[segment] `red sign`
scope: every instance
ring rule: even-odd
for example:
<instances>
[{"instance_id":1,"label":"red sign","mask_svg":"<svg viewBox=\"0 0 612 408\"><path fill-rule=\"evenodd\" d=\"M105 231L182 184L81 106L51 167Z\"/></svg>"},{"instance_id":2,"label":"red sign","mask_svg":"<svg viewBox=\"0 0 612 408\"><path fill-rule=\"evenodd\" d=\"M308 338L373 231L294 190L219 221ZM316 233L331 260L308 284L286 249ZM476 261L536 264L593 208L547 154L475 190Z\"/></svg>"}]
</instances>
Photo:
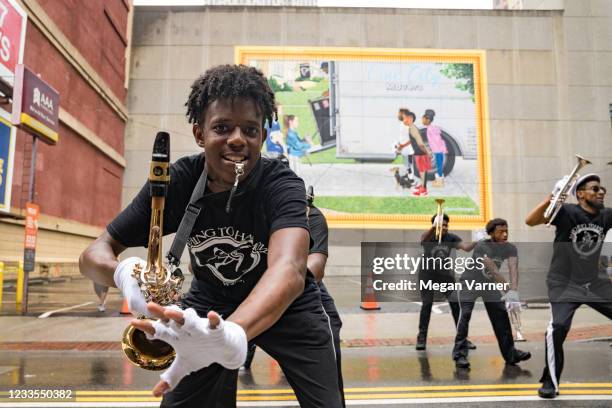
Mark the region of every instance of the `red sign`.
<instances>
[{"instance_id":1,"label":"red sign","mask_svg":"<svg viewBox=\"0 0 612 408\"><path fill-rule=\"evenodd\" d=\"M59 119L59 93L48 84L22 64L18 64L16 69L15 82L13 96L13 102L12 123L19 126L29 132L42 137L42 140L48 143L53 144L57 143L58 139Z\"/></svg>"},{"instance_id":2,"label":"red sign","mask_svg":"<svg viewBox=\"0 0 612 408\"><path fill-rule=\"evenodd\" d=\"M38 222L39 206L33 203L27 203L26 206L25 233L25 242L24 247L30 249L36 249L36 241L38 226Z\"/></svg>"},{"instance_id":3,"label":"red sign","mask_svg":"<svg viewBox=\"0 0 612 408\"><path fill-rule=\"evenodd\" d=\"M13 0L0 0L0 75L11 83L15 71L16 65L22 62L23 58L23 52L27 19L27 15L23 9Z\"/></svg>"},{"instance_id":4,"label":"red sign","mask_svg":"<svg viewBox=\"0 0 612 408\"><path fill-rule=\"evenodd\" d=\"M35 268L35 252L37 237L38 224L39 206L32 203L26 203L25 235L24 246L24 272L32 272Z\"/></svg>"}]
</instances>

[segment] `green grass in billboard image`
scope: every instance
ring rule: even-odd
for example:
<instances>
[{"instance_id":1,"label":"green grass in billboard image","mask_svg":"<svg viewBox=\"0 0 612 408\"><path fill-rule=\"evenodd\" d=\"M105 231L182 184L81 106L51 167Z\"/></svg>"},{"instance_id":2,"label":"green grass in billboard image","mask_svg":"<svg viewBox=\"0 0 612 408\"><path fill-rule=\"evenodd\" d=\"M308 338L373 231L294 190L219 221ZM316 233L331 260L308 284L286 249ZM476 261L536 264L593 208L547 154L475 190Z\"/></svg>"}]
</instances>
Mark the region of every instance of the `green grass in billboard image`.
<instances>
[{"instance_id":1,"label":"green grass in billboard image","mask_svg":"<svg viewBox=\"0 0 612 408\"><path fill-rule=\"evenodd\" d=\"M474 215L479 215L479 209L475 202L469 197L379 197L357 196L318 196L315 200L315 205L322 209L326 209L342 213L392 214L424 214L429 215L435 213L437 209L436 198L445 198L445 213L449 214Z\"/></svg>"}]
</instances>

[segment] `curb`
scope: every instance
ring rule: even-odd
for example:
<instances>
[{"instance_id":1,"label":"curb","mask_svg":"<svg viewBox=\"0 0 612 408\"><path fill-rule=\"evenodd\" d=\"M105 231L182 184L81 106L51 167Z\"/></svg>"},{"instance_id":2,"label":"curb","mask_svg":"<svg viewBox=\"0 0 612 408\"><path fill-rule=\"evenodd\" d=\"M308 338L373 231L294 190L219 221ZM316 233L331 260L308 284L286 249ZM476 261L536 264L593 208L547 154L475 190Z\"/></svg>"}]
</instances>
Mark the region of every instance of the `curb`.
<instances>
[{"instance_id":1,"label":"curb","mask_svg":"<svg viewBox=\"0 0 612 408\"><path fill-rule=\"evenodd\" d=\"M63 341L51 342L33 341L31 342L0 342L0 351L27 351L31 350L48 351L114 351L122 349L120 341L111 342L105 341L77 342ZM595 326L572 329L567 338L568 341L584 342L591 341L599 342L612 340L612 325L599 325ZM340 341L343 348L352 348L383 347L411 346L415 345L414 339L404 338L366 338L362 339L349 339ZM443 337L434 337L427 340L429 345L452 345L454 341L454 336L447 336ZM486 335L484 336L473 336L469 338L476 344L483 344L498 343L494 335ZM524 335L530 341L544 341L544 332L531 332Z\"/></svg>"}]
</instances>

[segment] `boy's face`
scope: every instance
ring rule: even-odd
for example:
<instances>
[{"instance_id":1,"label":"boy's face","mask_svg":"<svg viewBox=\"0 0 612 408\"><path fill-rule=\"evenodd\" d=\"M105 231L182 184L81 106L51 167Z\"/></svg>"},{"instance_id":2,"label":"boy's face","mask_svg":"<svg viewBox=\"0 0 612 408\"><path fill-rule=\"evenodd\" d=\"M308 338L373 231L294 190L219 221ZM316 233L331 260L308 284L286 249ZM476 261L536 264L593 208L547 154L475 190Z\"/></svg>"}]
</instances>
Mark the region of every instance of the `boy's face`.
<instances>
[{"instance_id":1,"label":"boy's face","mask_svg":"<svg viewBox=\"0 0 612 408\"><path fill-rule=\"evenodd\" d=\"M265 138L265 132L262 126L263 116L252 99L238 97L233 99L219 99L212 102L204 113L204 119L202 125L194 125L193 132L198 145L204 147L210 187L213 191L220 191L229 190L233 185L235 178L235 162L244 163L244 173L242 180L251 172L260 156L262 145Z\"/></svg>"},{"instance_id":2,"label":"boy's face","mask_svg":"<svg viewBox=\"0 0 612 408\"><path fill-rule=\"evenodd\" d=\"M508 238L508 226L506 225L497 225L495 229L491 234L492 241L496 242L503 243L507 242Z\"/></svg>"},{"instance_id":3,"label":"boy's face","mask_svg":"<svg viewBox=\"0 0 612 408\"><path fill-rule=\"evenodd\" d=\"M431 122L427 116L423 116L422 118L422 122L424 126L428 126Z\"/></svg>"}]
</instances>

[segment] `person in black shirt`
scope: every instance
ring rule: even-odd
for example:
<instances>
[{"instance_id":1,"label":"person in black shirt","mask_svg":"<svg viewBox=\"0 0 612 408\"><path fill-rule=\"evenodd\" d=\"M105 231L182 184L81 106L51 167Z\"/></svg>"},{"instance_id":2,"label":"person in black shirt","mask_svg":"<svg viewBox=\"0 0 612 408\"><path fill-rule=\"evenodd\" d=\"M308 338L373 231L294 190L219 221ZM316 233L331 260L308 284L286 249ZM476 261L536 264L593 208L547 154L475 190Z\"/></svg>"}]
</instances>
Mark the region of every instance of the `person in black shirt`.
<instances>
[{"instance_id":1,"label":"person in black shirt","mask_svg":"<svg viewBox=\"0 0 612 408\"><path fill-rule=\"evenodd\" d=\"M457 291L460 308L460 313L452 356L457 368L469 368L470 364L467 359L468 351L467 339L471 315L477 298L482 298L502 355L507 364L515 364L530 358L531 354L515 348L510 322L504 301L509 302L518 302L518 258L516 246L508 242L508 226L505 220L497 218L489 221L486 226L487 233L491 238L478 243L474 249L473 256L475 267L467 270L462 274L461 279L463 286L462 290ZM505 283L505 279L499 274L499 269L505 260L508 260L511 281L509 289L503 298L498 290L493 290L470 288L467 281L476 284Z\"/></svg>"},{"instance_id":2,"label":"person in black shirt","mask_svg":"<svg viewBox=\"0 0 612 408\"><path fill-rule=\"evenodd\" d=\"M325 314L329 317L329 323L332 330L338 377L338 384L342 399L343 407L345 405L341 364L340 331L342 326L342 322L334 301L323 282L328 254L328 240L329 230L325 217L321 211L313 205L314 195L309 193L307 196L308 208L308 218L310 230L310 235L312 243L307 261L307 266L309 273L312 273L320 289L321 300ZM256 347L254 341L249 344L249 349L246 360L244 365L245 369L249 369L255 353ZM281 156L281 163L286 157Z\"/></svg>"},{"instance_id":3,"label":"person in black shirt","mask_svg":"<svg viewBox=\"0 0 612 408\"><path fill-rule=\"evenodd\" d=\"M574 313L584 303L612 320L612 285L606 277L598 276L600 255L606 234L612 226L612 209L603 207L606 189L600 185L600 177L595 174L587 174L576 181L572 192L579 204L563 204L552 223L556 227L552 258L547 281L552 318L547 328L545 345L546 351L545 367L541 378L542 386L537 392L541 398L554 398L559 392L559 383L564 364L563 343L570 329ZM544 214L553 196L559 192L567 180L567 176L556 184L552 193L527 216L526 225L533 226L549 223Z\"/></svg>"},{"instance_id":4,"label":"person in black shirt","mask_svg":"<svg viewBox=\"0 0 612 408\"><path fill-rule=\"evenodd\" d=\"M237 371L245 360L248 340L252 340L278 361L302 407L342 407L331 329L322 307L318 286L306 268L309 242L304 182L278 161L261 157L261 149L266 136L264 127L273 121L276 109L274 95L261 71L242 65L224 65L210 69L193 83L187 103L187 113L197 144L204 149L203 153L182 158L171 166L163 229L165 235L176 231L198 180L207 169L206 190L201 198L202 208L187 242L194 278L189 291L182 300L183 311L145 302L136 282L131 276L134 265L145 263L136 257L117 262L117 257L125 248L146 245L151 212L148 184L80 257L81 272L99 283L119 286L133 312L159 318L153 323L145 320L131 321L134 326L174 347L177 357L153 390L155 396L163 396L161 407L236 407Z\"/></svg>"},{"instance_id":5,"label":"person in black shirt","mask_svg":"<svg viewBox=\"0 0 612 408\"><path fill-rule=\"evenodd\" d=\"M443 261L451 257L453 249L460 249L468 252L473 249L476 243L464 243L460 237L454 234L449 232L449 222L450 218L447 214L443 214L442 220L442 238L440 244L438 239L435 235L436 226L440 221L436 215L431 217L432 227L423 233L421 237L421 244L424 250L424 258L438 259L442 262L426 262L419 272L419 281L431 281L437 283L455 283L454 270L443 268L451 264ZM434 298L436 291L427 289L421 289L420 294L422 302L419 321L419 332L417 336L416 350L425 350L428 330ZM452 316L456 326L458 321L459 313L459 307L456 301L456 296L452 296L454 292L449 290L442 293L448 300ZM477 347L468 340L469 348L474 349Z\"/></svg>"},{"instance_id":6,"label":"person in black shirt","mask_svg":"<svg viewBox=\"0 0 612 408\"><path fill-rule=\"evenodd\" d=\"M333 298L329 293L323 281L328 255L328 226L325 217L322 212L309 201L309 222L311 234L311 238L313 242L307 262L308 269L313 275L318 284L321 294L321 299L324 311L328 315L333 337L338 377L338 383L343 405L345 404L344 399L343 381L341 363L340 332L342 323Z\"/></svg>"}]
</instances>

